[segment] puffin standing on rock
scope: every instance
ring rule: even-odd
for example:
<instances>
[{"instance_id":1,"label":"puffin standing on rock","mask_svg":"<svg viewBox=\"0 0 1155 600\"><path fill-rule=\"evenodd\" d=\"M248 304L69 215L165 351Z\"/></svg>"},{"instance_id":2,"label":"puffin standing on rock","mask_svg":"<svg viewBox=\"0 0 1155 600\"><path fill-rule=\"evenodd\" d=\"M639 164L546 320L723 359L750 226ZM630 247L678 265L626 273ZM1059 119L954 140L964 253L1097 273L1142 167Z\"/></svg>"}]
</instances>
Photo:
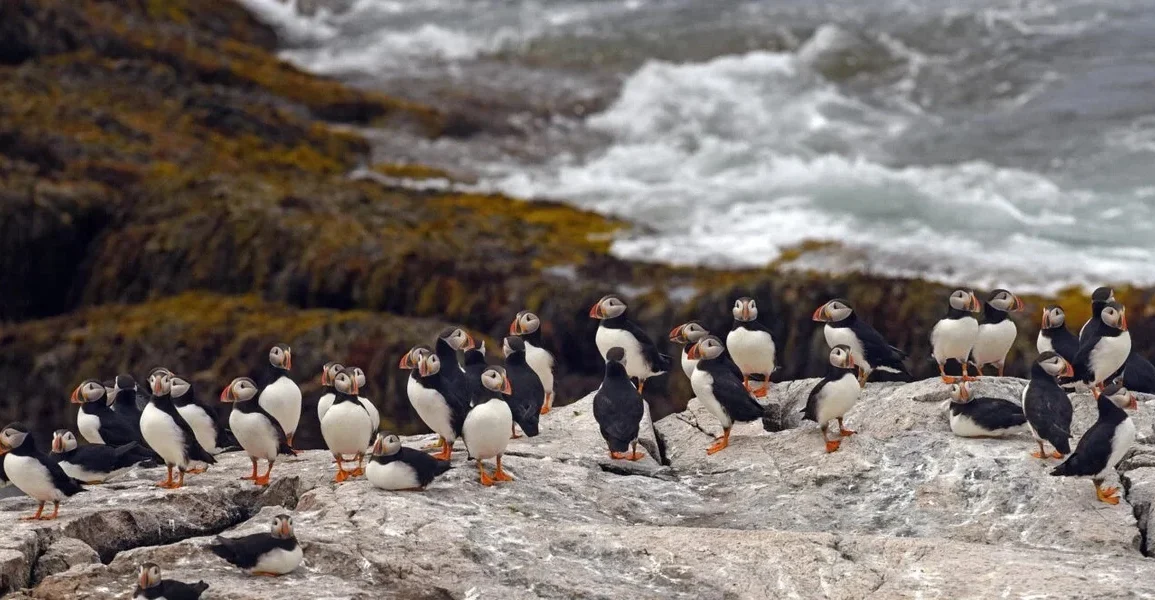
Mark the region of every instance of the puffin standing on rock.
<instances>
[{"instance_id":1,"label":"puffin standing on rock","mask_svg":"<svg viewBox=\"0 0 1155 600\"><path fill-rule=\"evenodd\" d=\"M1022 407L1006 399L989 397L973 397L971 383L964 381L951 386L951 400L949 405L951 430L956 436L973 438L990 437L1002 437L1020 432L1026 426L1026 419Z\"/></svg>"},{"instance_id":2,"label":"puffin standing on rock","mask_svg":"<svg viewBox=\"0 0 1155 600\"><path fill-rule=\"evenodd\" d=\"M40 503L35 514L29 517L22 517L21 520L52 520L57 518L60 504L63 500L85 490L79 481L67 475L56 461L40 452L36 447L32 435L22 423L12 423L0 431L0 456L7 479L25 494ZM46 502L52 502L54 507L53 513L49 516L43 516L43 510Z\"/></svg>"},{"instance_id":3,"label":"puffin standing on rock","mask_svg":"<svg viewBox=\"0 0 1155 600\"><path fill-rule=\"evenodd\" d=\"M994 365L997 369L999 377L1003 377L1005 359L1017 336L1017 326L1009 317L1008 312L1021 312L1025 306L1022 300L1007 290L995 289L983 306L984 318L983 323L979 325L977 338L972 351L972 361L981 377L983 367L988 364Z\"/></svg>"},{"instance_id":4,"label":"puffin standing on rock","mask_svg":"<svg viewBox=\"0 0 1155 600\"><path fill-rule=\"evenodd\" d=\"M221 402L233 404L229 418L230 427L238 442L250 457L252 466L251 474L241 480L251 480L257 485L264 486L269 484L272 467L279 454L292 455L294 451L288 446L286 436L275 418L262 408L256 398L259 391L257 384L251 379L246 377L240 377L233 380L222 392L220 396ZM266 473L262 476L258 476L258 459L264 459L268 463Z\"/></svg>"},{"instance_id":5,"label":"puffin standing on rock","mask_svg":"<svg viewBox=\"0 0 1155 600\"><path fill-rule=\"evenodd\" d=\"M457 351L467 352L477 346L473 337L464 330L457 327L451 327L442 331L435 342L434 351L441 363L441 377L448 386L467 389L470 383L466 379L464 371L458 357Z\"/></svg>"},{"instance_id":6,"label":"puffin standing on rock","mask_svg":"<svg viewBox=\"0 0 1155 600\"><path fill-rule=\"evenodd\" d=\"M1076 380L1101 390L1105 382L1123 367L1131 353L1132 343L1123 306L1113 301L1107 303L1100 312L1099 319L1088 324L1084 330L1079 351L1074 364L1074 376Z\"/></svg>"},{"instance_id":7,"label":"puffin standing on rock","mask_svg":"<svg viewBox=\"0 0 1155 600\"><path fill-rule=\"evenodd\" d=\"M335 481L339 483L363 474L363 458L372 436L376 431L368 412L359 400L359 389L355 375L347 369L336 374L333 383L336 398L321 422L321 431L327 447L336 459L337 471ZM348 455L353 455L358 467L349 471L345 470L343 463Z\"/></svg>"},{"instance_id":8,"label":"puffin standing on rock","mask_svg":"<svg viewBox=\"0 0 1155 600\"><path fill-rule=\"evenodd\" d=\"M230 563L254 575L271 576L280 576L295 570L300 564L303 558L302 549L294 535L291 516L281 513L274 518L271 532L252 534L237 538L227 538L219 535L210 546L210 551Z\"/></svg>"},{"instance_id":9,"label":"puffin standing on rock","mask_svg":"<svg viewBox=\"0 0 1155 600\"><path fill-rule=\"evenodd\" d=\"M383 433L378 433L372 449L372 457L365 469L366 479L376 487L387 490L400 491L406 490L421 491L438 476L448 471L452 467L449 461L439 460L421 451L404 447L396 435L389 435Z\"/></svg>"},{"instance_id":10,"label":"puffin standing on rock","mask_svg":"<svg viewBox=\"0 0 1155 600\"><path fill-rule=\"evenodd\" d=\"M818 422L825 444L826 452L830 453L839 450L842 437L852 436L857 432L844 428L843 416L856 404L862 389L859 384L858 373L850 348L845 345L838 345L832 349L829 356L830 366L825 377L817 383L810 393L805 407L802 412L804 419ZM830 440L827 431L831 420L837 420L840 439Z\"/></svg>"},{"instance_id":11,"label":"puffin standing on rock","mask_svg":"<svg viewBox=\"0 0 1155 600\"><path fill-rule=\"evenodd\" d=\"M142 441L138 422L131 422L123 415L112 410L107 404L107 388L99 381L92 379L82 382L72 393L70 402L80 405L76 419L77 428L82 437L91 444L106 444L112 446L121 446L129 443Z\"/></svg>"},{"instance_id":12,"label":"puffin standing on rock","mask_svg":"<svg viewBox=\"0 0 1155 600\"><path fill-rule=\"evenodd\" d=\"M824 334L828 345L832 348L839 345L844 345L850 348L856 366L860 369L859 382L863 386L875 370L896 374L899 380L910 381L911 377L903 362L907 354L888 344L881 334L863 320L859 319L850 303L842 299L834 299L819 307L813 314L812 320L825 323Z\"/></svg>"},{"instance_id":13,"label":"puffin standing on rock","mask_svg":"<svg viewBox=\"0 0 1155 600\"><path fill-rule=\"evenodd\" d=\"M697 398L720 423L724 433L706 451L711 455L728 447L730 432L734 422L748 422L762 419L765 411L743 383L743 373L732 363L724 358L726 351L720 339L710 334L697 342L689 352L689 358L699 361L691 378L691 384ZM627 371L629 357L627 353Z\"/></svg>"},{"instance_id":14,"label":"puffin standing on rock","mask_svg":"<svg viewBox=\"0 0 1155 600\"><path fill-rule=\"evenodd\" d=\"M542 341L541 321L535 313L528 311L520 311L515 317L510 326L509 334L518 336L525 341L527 362L537 374L545 391L545 398L541 410L541 414L547 414L552 409L554 398L554 376L555 360L552 354L544 348Z\"/></svg>"},{"instance_id":15,"label":"puffin standing on rock","mask_svg":"<svg viewBox=\"0 0 1155 600\"><path fill-rule=\"evenodd\" d=\"M51 448L51 456L67 475L86 484L99 484L128 471L138 464L152 460L153 456L134 442L118 447L99 444L91 444L80 447L73 432L66 430L58 430L54 432Z\"/></svg>"},{"instance_id":16,"label":"puffin standing on rock","mask_svg":"<svg viewBox=\"0 0 1155 600\"><path fill-rule=\"evenodd\" d=\"M120 374L115 377L110 388L109 397L109 402L112 409L133 422L138 422L142 410L148 399L147 395L140 392L137 382L130 374Z\"/></svg>"},{"instance_id":17,"label":"puffin standing on rock","mask_svg":"<svg viewBox=\"0 0 1155 600\"><path fill-rule=\"evenodd\" d=\"M674 328L669 335L669 341L682 345L681 356L681 367L688 379L691 378L695 367L698 361L688 358L689 349L698 341L710 334L703 326L696 321L691 321Z\"/></svg>"},{"instance_id":18,"label":"puffin standing on rock","mask_svg":"<svg viewBox=\"0 0 1155 600\"><path fill-rule=\"evenodd\" d=\"M1074 369L1065 359L1053 352L1045 352L1037 358L1031 372L1031 378L1022 393L1022 408L1028 427L1039 446L1039 452L1031 453L1033 457L1043 459L1047 458L1044 442L1050 442L1056 451L1050 457L1061 458L1070 453L1071 424L1073 415L1073 409L1068 396L1055 379L1061 376L1071 377L1074 373Z\"/></svg>"},{"instance_id":19,"label":"puffin standing on rock","mask_svg":"<svg viewBox=\"0 0 1155 600\"><path fill-rule=\"evenodd\" d=\"M226 429L218 424L215 411L197 401L191 383L183 378L175 375L172 378L172 395L173 403L182 417L186 420L192 429L199 444L208 452L214 456L224 451L226 447L233 445Z\"/></svg>"},{"instance_id":20,"label":"puffin standing on rock","mask_svg":"<svg viewBox=\"0 0 1155 600\"><path fill-rule=\"evenodd\" d=\"M145 563L140 566L137 586L133 593L132 600L197 600L210 586L203 581L199 581L195 584L188 584L180 581L162 579L160 567L153 563Z\"/></svg>"},{"instance_id":21,"label":"puffin standing on rock","mask_svg":"<svg viewBox=\"0 0 1155 600\"><path fill-rule=\"evenodd\" d=\"M972 314L980 309L977 298L972 291L955 290L948 299L948 313L936 323L931 332L932 355L936 362L943 382L952 384L956 379L946 374L945 367L947 360L954 359L960 363L963 381L970 379L967 361L977 340L980 328L977 320Z\"/></svg>"},{"instance_id":22,"label":"puffin standing on rock","mask_svg":"<svg viewBox=\"0 0 1155 600\"><path fill-rule=\"evenodd\" d=\"M279 343L271 348L268 355L268 363L257 381L259 388L258 401L261 407L276 419L285 434L289 447L293 448L293 440L300 419L302 396L300 389L290 376L292 364L291 349L287 344ZM298 454L295 449L292 454Z\"/></svg>"},{"instance_id":23,"label":"puffin standing on rock","mask_svg":"<svg viewBox=\"0 0 1155 600\"><path fill-rule=\"evenodd\" d=\"M631 378L637 379L639 393L643 393L645 381L651 377L660 375L669 371L671 361L670 357L660 353L649 335L636 324L627 318L627 304L614 295L606 295L590 308L589 317L600 321L596 334L595 342L604 360L611 348L620 346L625 351L627 372Z\"/></svg>"},{"instance_id":24,"label":"puffin standing on rock","mask_svg":"<svg viewBox=\"0 0 1155 600\"><path fill-rule=\"evenodd\" d=\"M183 487L186 472L200 472L189 470L191 462L200 462L208 465L215 464L215 458L198 443L191 427L180 414L171 398L172 377L168 369L156 369L148 376L153 395L141 416L140 427L146 443L164 460L167 468L167 479L157 485L162 488L171 489ZM174 482L173 475L174 467L179 471L179 477Z\"/></svg>"},{"instance_id":25,"label":"puffin standing on rock","mask_svg":"<svg viewBox=\"0 0 1155 600\"><path fill-rule=\"evenodd\" d=\"M1104 308L1111 302L1115 302L1115 298L1112 287L1099 287L1093 291L1091 298L1091 315L1079 330L1079 341L1081 345L1084 340L1087 333L1088 326L1098 321Z\"/></svg>"},{"instance_id":26,"label":"puffin standing on rock","mask_svg":"<svg viewBox=\"0 0 1155 600\"><path fill-rule=\"evenodd\" d=\"M643 398L630 381L623 363L625 359L625 350L619 347L609 349L606 358L605 374L601 385L594 396L593 405L593 412L601 433L608 446L611 458L637 461L646 455L637 451L640 422L644 415Z\"/></svg>"},{"instance_id":27,"label":"puffin standing on rock","mask_svg":"<svg viewBox=\"0 0 1155 600\"><path fill-rule=\"evenodd\" d=\"M726 346L732 359L743 374L744 386L756 396L763 397L768 394L770 387L770 377L776 368L776 347L770 330L758 320L758 310L756 302L753 298L743 297L737 300L732 310L734 321L731 329L726 338ZM755 389L751 383L751 378L755 374L764 378L762 387Z\"/></svg>"},{"instance_id":28,"label":"puffin standing on rock","mask_svg":"<svg viewBox=\"0 0 1155 600\"><path fill-rule=\"evenodd\" d=\"M1119 503L1118 488L1114 487L1103 488L1102 484L1107 476L1125 456L1136 440L1136 427L1125 411L1111 398L1116 395L1129 396L1127 392L1115 383L1106 387L1103 391L1093 390L1098 408L1098 420L1084 433L1075 450L1066 460L1050 472L1054 476L1083 476L1090 477L1095 487L1097 497L1100 501L1114 505Z\"/></svg>"},{"instance_id":29,"label":"puffin standing on rock","mask_svg":"<svg viewBox=\"0 0 1155 600\"><path fill-rule=\"evenodd\" d=\"M540 378L528 363L525 340L510 335L503 340L506 376L514 392L507 399L515 424L520 427L527 437L536 437L539 433L539 421L545 394ZM511 428L511 438L517 438L515 429Z\"/></svg>"},{"instance_id":30,"label":"puffin standing on rock","mask_svg":"<svg viewBox=\"0 0 1155 600\"><path fill-rule=\"evenodd\" d=\"M1040 331L1037 338L1036 345L1037 349L1040 354L1045 352L1052 351L1057 353L1070 363L1074 364L1079 348L1079 338L1067 329L1065 321L1065 312L1059 305L1048 305L1043 311Z\"/></svg>"},{"instance_id":31,"label":"puffin standing on rock","mask_svg":"<svg viewBox=\"0 0 1155 600\"><path fill-rule=\"evenodd\" d=\"M317 409L318 423L324 419L325 414L332 405L335 398L335 393L333 389L333 379L337 373L344 370L344 366L336 362L326 362L322 368L321 379L322 393L318 400Z\"/></svg>"},{"instance_id":32,"label":"puffin standing on rock","mask_svg":"<svg viewBox=\"0 0 1155 600\"><path fill-rule=\"evenodd\" d=\"M427 347L417 345L402 357L399 366L412 371L407 384L407 395L412 406L426 426L438 434L441 450L435 457L442 460L450 460L456 439L461 435L462 426L470 409L469 387L463 382L456 386L448 384L443 372L457 369L451 364L447 369L443 368L441 359Z\"/></svg>"},{"instance_id":33,"label":"puffin standing on rock","mask_svg":"<svg viewBox=\"0 0 1155 600\"><path fill-rule=\"evenodd\" d=\"M487 391L488 398L477 399L465 419L462 429L462 435L470 456L477 462L481 485L490 486L499 481L510 481L514 480L502 469L502 457L509 443L510 437L508 433L514 425L513 415L506 399L514 393L504 367L490 366L481 375L483 384ZM491 477L486 470L482 460L496 458L496 470Z\"/></svg>"}]
</instances>

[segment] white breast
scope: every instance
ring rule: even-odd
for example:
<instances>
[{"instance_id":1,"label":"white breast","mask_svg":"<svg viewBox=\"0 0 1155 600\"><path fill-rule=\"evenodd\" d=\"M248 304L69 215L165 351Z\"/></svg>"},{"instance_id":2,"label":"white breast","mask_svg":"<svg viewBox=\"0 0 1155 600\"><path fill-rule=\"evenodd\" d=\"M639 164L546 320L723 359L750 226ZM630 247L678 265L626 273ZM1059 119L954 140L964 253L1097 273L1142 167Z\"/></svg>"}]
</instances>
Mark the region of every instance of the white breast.
<instances>
[{"instance_id":1,"label":"white breast","mask_svg":"<svg viewBox=\"0 0 1155 600\"><path fill-rule=\"evenodd\" d=\"M867 361L861 344L857 337L850 328L844 327L833 327L827 324L824 328L824 333L828 346L832 348L838 345L845 345L849 347L856 365L860 367L864 372L869 373L873 370L873 366Z\"/></svg>"},{"instance_id":2,"label":"white breast","mask_svg":"<svg viewBox=\"0 0 1155 600\"><path fill-rule=\"evenodd\" d=\"M732 426L733 421L726 410L722 406L713 393L713 376L705 371L695 369L691 377L691 385L695 395L711 415L716 418L724 429L728 429Z\"/></svg>"},{"instance_id":3,"label":"white breast","mask_svg":"<svg viewBox=\"0 0 1155 600\"><path fill-rule=\"evenodd\" d=\"M970 316L957 319L942 319L934 327L931 332L932 354L936 361L941 364L951 358L963 362L968 358L979 334L979 325L976 319Z\"/></svg>"},{"instance_id":4,"label":"white breast","mask_svg":"<svg viewBox=\"0 0 1155 600\"><path fill-rule=\"evenodd\" d=\"M420 483L416 472L413 467L399 460L396 460L387 464L383 465L371 460L365 468L366 478L370 483L379 488L387 490L406 490L420 487Z\"/></svg>"},{"instance_id":5,"label":"white breast","mask_svg":"<svg viewBox=\"0 0 1155 600\"><path fill-rule=\"evenodd\" d=\"M734 362L744 374L761 374L768 375L774 372L776 350L774 342L770 333L763 331L754 331L742 328L737 328L728 333L726 340L726 346Z\"/></svg>"},{"instance_id":6,"label":"white breast","mask_svg":"<svg viewBox=\"0 0 1155 600\"><path fill-rule=\"evenodd\" d=\"M245 413L234 409L231 413L229 419L230 428L237 441L250 457L275 461L279 446L279 437L274 427L277 427L266 417L259 413Z\"/></svg>"},{"instance_id":7,"label":"white breast","mask_svg":"<svg viewBox=\"0 0 1155 600\"><path fill-rule=\"evenodd\" d=\"M1105 478L1124 457L1134 444L1136 439L1136 428L1132 419L1128 417L1116 427L1116 431L1112 440L1111 451L1105 468L1098 475L1099 478Z\"/></svg>"},{"instance_id":8,"label":"white breast","mask_svg":"<svg viewBox=\"0 0 1155 600\"><path fill-rule=\"evenodd\" d=\"M437 391L423 386L411 376L407 386L407 393L411 404L421 419L431 430L452 443L457 437L452 424L452 412L443 396Z\"/></svg>"},{"instance_id":9,"label":"white breast","mask_svg":"<svg viewBox=\"0 0 1155 600\"><path fill-rule=\"evenodd\" d=\"M131 470L131 467L126 467L115 470L109 473L93 472L87 470L82 467L66 461L58 461L59 467L69 476L80 481L89 483L94 482L103 482Z\"/></svg>"},{"instance_id":10,"label":"white breast","mask_svg":"<svg viewBox=\"0 0 1155 600\"><path fill-rule=\"evenodd\" d=\"M188 462L185 446L184 434L170 415L157 408L150 402L143 411L140 420L141 433L146 443L170 465L182 468L187 468Z\"/></svg>"},{"instance_id":11,"label":"white breast","mask_svg":"<svg viewBox=\"0 0 1155 600\"><path fill-rule=\"evenodd\" d=\"M260 572L280 574L286 574L292 571L298 567L302 561L303 553L299 544L289 551L277 548L265 553L251 570L251 572Z\"/></svg>"},{"instance_id":12,"label":"white breast","mask_svg":"<svg viewBox=\"0 0 1155 600\"><path fill-rule=\"evenodd\" d=\"M288 377L282 376L263 390L259 397L260 406L276 418L287 436L294 433L298 425L300 417L302 396L299 387Z\"/></svg>"},{"instance_id":13,"label":"white breast","mask_svg":"<svg viewBox=\"0 0 1155 600\"><path fill-rule=\"evenodd\" d=\"M1123 366L1131 351L1131 341L1130 332L1124 331L1121 335L1112 337L1102 337L1091 352L1090 357L1090 365L1093 372L1093 379L1092 384L1097 384L1104 381L1116 371Z\"/></svg>"},{"instance_id":14,"label":"white breast","mask_svg":"<svg viewBox=\"0 0 1155 600\"><path fill-rule=\"evenodd\" d=\"M328 410L321 424L322 434L328 448L333 454L348 455L363 453L368 445L372 429L370 417L359 402L335 402L333 406Z\"/></svg>"},{"instance_id":15,"label":"white breast","mask_svg":"<svg viewBox=\"0 0 1155 600\"><path fill-rule=\"evenodd\" d=\"M90 443L97 444L105 444L99 432L99 418L79 410L77 417L77 426L79 432L84 439Z\"/></svg>"},{"instance_id":16,"label":"white breast","mask_svg":"<svg viewBox=\"0 0 1155 600\"><path fill-rule=\"evenodd\" d=\"M635 337L624 330L599 326L595 338L598 349L604 359L610 349L614 347L621 347L625 352L625 365L628 376L644 380L661 372L652 372L643 355L641 345Z\"/></svg>"},{"instance_id":17,"label":"white breast","mask_svg":"<svg viewBox=\"0 0 1155 600\"><path fill-rule=\"evenodd\" d=\"M463 437L470 455L475 459L485 459L497 457L503 454L509 442L513 419L508 405L501 399L491 399L486 402L473 408L466 417L463 428Z\"/></svg>"},{"instance_id":18,"label":"white breast","mask_svg":"<svg viewBox=\"0 0 1155 600\"><path fill-rule=\"evenodd\" d=\"M856 377L850 374L846 374L838 380L827 383L823 388L817 409L817 423L824 424L834 419L842 417L853 407L858 400L861 388Z\"/></svg>"},{"instance_id":19,"label":"white breast","mask_svg":"<svg viewBox=\"0 0 1155 600\"><path fill-rule=\"evenodd\" d=\"M688 358L687 354L691 345L687 344L681 351L681 366L688 379L691 378L697 364L698 360Z\"/></svg>"},{"instance_id":20,"label":"white breast","mask_svg":"<svg viewBox=\"0 0 1155 600\"><path fill-rule=\"evenodd\" d=\"M211 454L219 454L222 449L216 447L216 425L213 419L201 407L193 405L178 407L178 412L188 423L192 429L197 441L201 447Z\"/></svg>"},{"instance_id":21,"label":"white breast","mask_svg":"<svg viewBox=\"0 0 1155 600\"><path fill-rule=\"evenodd\" d=\"M322 421L325 414L332 405L335 399L335 394L331 392L321 395L318 401L317 410L318 422Z\"/></svg>"},{"instance_id":22,"label":"white breast","mask_svg":"<svg viewBox=\"0 0 1155 600\"><path fill-rule=\"evenodd\" d=\"M1041 331L1037 338L1036 346L1037 350L1040 354L1050 351L1054 351L1053 343L1050 338L1044 335Z\"/></svg>"},{"instance_id":23,"label":"white breast","mask_svg":"<svg viewBox=\"0 0 1155 600\"><path fill-rule=\"evenodd\" d=\"M46 502L63 500L66 496L55 488L48 470L38 459L33 457L8 454L4 459L5 473L10 482L27 495L39 501Z\"/></svg>"},{"instance_id":24,"label":"white breast","mask_svg":"<svg viewBox=\"0 0 1155 600\"><path fill-rule=\"evenodd\" d=\"M1029 382L1024 387L1021 395L1020 402L1026 417L1026 414L1028 392L1031 384ZM1028 416L1026 423L1028 429L1036 441L1045 441L1037 433L1037 432L1031 423Z\"/></svg>"},{"instance_id":25,"label":"white breast","mask_svg":"<svg viewBox=\"0 0 1155 600\"><path fill-rule=\"evenodd\" d=\"M545 391L548 395L554 391L554 360L552 355L545 349L526 343L526 359L528 364L538 376L541 381Z\"/></svg>"},{"instance_id":26,"label":"white breast","mask_svg":"<svg viewBox=\"0 0 1155 600\"><path fill-rule=\"evenodd\" d=\"M1003 361L1014 342L1017 336L1017 327L1013 321L1008 319L995 324L982 324L979 329L973 352L975 362L981 365L996 363Z\"/></svg>"}]
</instances>

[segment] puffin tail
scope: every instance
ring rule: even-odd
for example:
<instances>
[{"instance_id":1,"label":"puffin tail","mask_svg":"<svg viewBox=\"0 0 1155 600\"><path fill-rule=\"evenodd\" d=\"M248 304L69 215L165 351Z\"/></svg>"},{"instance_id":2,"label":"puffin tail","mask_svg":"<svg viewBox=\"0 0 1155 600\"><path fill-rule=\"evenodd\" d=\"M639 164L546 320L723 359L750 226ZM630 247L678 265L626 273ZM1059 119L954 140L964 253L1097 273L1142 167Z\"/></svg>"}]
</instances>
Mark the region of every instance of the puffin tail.
<instances>
[{"instance_id":1,"label":"puffin tail","mask_svg":"<svg viewBox=\"0 0 1155 600\"><path fill-rule=\"evenodd\" d=\"M1076 454L1070 454L1066 460L1058 465L1050 471L1050 475L1055 476L1079 476L1089 474L1083 472L1087 469L1082 468L1080 457Z\"/></svg>"},{"instance_id":2,"label":"puffin tail","mask_svg":"<svg viewBox=\"0 0 1155 600\"><path fill-rule=\"evenodd\" d=\"M194 593L199 597L200 594L202 594L211 586L202 580L191 586Z\"/></svg>"},{"instance_id":3,"label":"puffin tail","mask_svg":"<svg viewBox=\"0 0 1155 600\"><path fill-rule=\"evenodd\" d=\"M1071 455L1070 439L1066 437L1063 437L1052 442L1056 450L1058 450L1061 454L1066 455Z\"/></svg>"},{"instance_id":4,"label":"puffin tail","mask_svg":"<svg viewBox=\"0 0 1155 600\"><path fill-rule=\"evenodd\" d=\"M439 476L445 473L452 468L452 463L447 460L436 460L435 466L434 468L435 476Z\"/></svg>"},{"instance_id":5,"label":"puffin tail","mask_svg":"<svg viewBox=\"0 0 1155 600\"><path fill-rule=\"evenodd\" d=\"M217 536L209 547L209 549L212 553L225 560L231 563L234 563L236 558L235 554L225 538Z\"/></svg>"}]
</instances>

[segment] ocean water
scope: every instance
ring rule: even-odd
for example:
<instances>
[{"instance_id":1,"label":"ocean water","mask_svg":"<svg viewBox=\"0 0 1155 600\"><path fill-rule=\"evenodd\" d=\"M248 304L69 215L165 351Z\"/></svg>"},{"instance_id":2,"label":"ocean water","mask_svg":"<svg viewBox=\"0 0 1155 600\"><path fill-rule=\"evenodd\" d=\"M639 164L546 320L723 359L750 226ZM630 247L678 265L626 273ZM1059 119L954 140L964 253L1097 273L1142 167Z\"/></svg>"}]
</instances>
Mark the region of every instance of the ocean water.
<instances>
[{"instance_id":1,"label":"ocean water","mask_svg":"<svg viewBox=\"0 0 1155 600\"><path fill-rule=\"evenodd\" d=\"M405 146L419 158L478 175L482 186L525 197L555 199L633 220L639 227L614 243L614 252L626 257L683 264L760 266L772 262L786 249L808 241L835 241L843 248L809 267L862 270L1032 291L1113 283L1155 284L1155 4L1145 0L877 0L698 0L314 0L308 7L279 0L244 0L262 18L279 27L287 45L282 55L302 68L422 101L496 107L510 134ZM403 148L384 146L384 158Z\"/></svg>"}]
</instances>

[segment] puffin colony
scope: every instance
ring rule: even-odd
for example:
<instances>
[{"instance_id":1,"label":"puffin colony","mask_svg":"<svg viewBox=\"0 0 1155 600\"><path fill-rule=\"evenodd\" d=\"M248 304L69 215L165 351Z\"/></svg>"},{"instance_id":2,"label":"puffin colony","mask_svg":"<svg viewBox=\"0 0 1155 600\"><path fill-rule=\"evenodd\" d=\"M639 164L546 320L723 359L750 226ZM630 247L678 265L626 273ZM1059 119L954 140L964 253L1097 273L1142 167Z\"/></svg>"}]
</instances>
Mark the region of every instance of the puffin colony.
<instances>
[{"instance_id":1,"label":"puffin colony","mask_svg":"<svg viewBox=\"0 0 1155 600\"><path fill-rule=\"evenodd\" d=\"M955 290L947 299L946 314L931 330L932 355L950 392L949 421L952 432L960 437L994 437L1029 431L1039 448L1030 455L1037 459L1062 459L1051 475L1089 477L1101 502L1119 504L1118 490L1102 483L1135 442L1136 428L1125 410L1138 407L1130 391L1155 392L1155 367L1132 350L1125 312L1109 288L1097 288L1092 297L1092 315L1076 336L1067 329L1063 308L1046 306L1029 381L1019 399L973 397L971 383L989 365L1002 377L1005 359L1018 333L1008 313L1023 310L1023 301L1007 290L995 290L984 303L969 290ZM143 391L129 374L108 381L86 380L75 387L70 401L78 405L77 430L87 443L81 446L72 430L55 431L48 455L41 452L27 427L13 422L0 431L0 485L11 483L40 504L29 520L55 520L65 499L137 467L165 467L167 476L157 486L173 490L215 463L215 455L239 448L249 455L253 469L243 479L267 487L278 457L297 453L292 444L301 417L302 393L291 377L292 349L286 344L272 346L258 378L237 377L221 390L220 401L232 405L227 424L216 421L214 410L198 401L188 380L160 367L149 372ZM542 322L530 311L518 312L502 345L504 365L488 365L484 348L463 328L446 328L430 346L417 345L400 358L399 368L410 371L406 394L419 417L438 437L435 454L403 446L397 436L379 430L379 411L366 393L364 370L332 362L323 365L317 417L325 444L336 460L335 483L363 476L381 490L422 490L449 469L456 441L461 439L484 487L514 480L501 464L511 439L538 436L541 420L554 406L554 359L542 339ZM711 455L727 448L733 423L761 420L778 358L771 329L759 320L756 299L743 297L733 304L733 325L724 340L693 321L672 329L668 339L681 346L681 367L698 399L724 431L705 451ZM595 343L605 363L604 378L593 399L593 412L612 460L637 461L645 455L637 449L646 380L669 372L672 361L627 314L627 303L610 294L591 307L588 316L599 321ZM891 345L843 299L833 299L813 312L830 347L828 372L814 387L802 412L805 419L817 422L827 452L839 451L843 439L856 433L843 420L874 373L909 382L905 352ZM208 549L218 557L254 575L279 576L297 569L303 557L289 514L276 515L268 532L236 538L218 537ZM198 598L208 586L163 579L158 564L142 563L134 598ZM1098 418L1071 449L1072 408L1069 390L1090 387L1097 401ZM952 360L961 374L946 374Z\"/></svg>"}]
</instances>

